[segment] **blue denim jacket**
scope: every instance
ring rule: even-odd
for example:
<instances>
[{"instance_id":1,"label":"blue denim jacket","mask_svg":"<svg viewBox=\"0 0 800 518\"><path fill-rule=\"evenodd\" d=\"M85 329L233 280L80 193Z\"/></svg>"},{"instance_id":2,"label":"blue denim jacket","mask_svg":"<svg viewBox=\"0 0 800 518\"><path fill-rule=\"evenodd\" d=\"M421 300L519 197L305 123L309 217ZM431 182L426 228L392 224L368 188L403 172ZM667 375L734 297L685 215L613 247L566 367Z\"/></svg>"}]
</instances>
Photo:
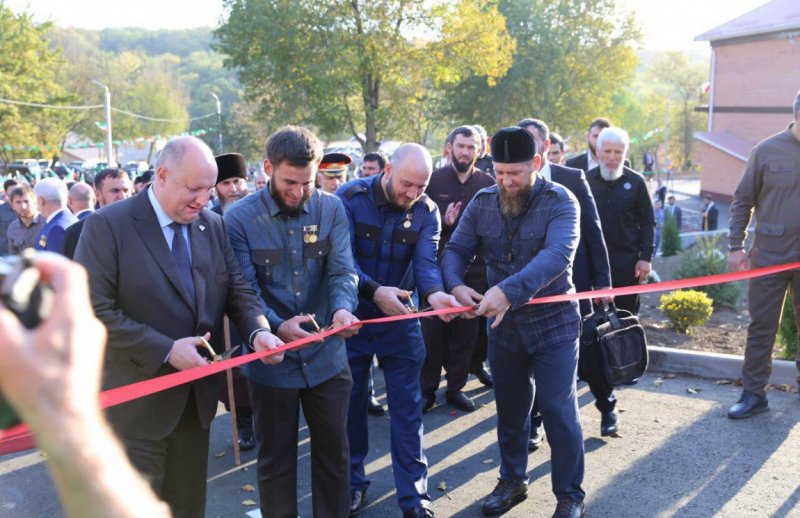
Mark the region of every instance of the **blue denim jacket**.
<instances>
[{"instance_id":1,"label":"blue denim jacket","mask_svg":"<svg viewBox=\"0 0 800 518\"><path fill-rule=\"evenodd\" d=\"M445 248L442 264L442 270L446 288L450 290L464 283L464 273L478 250L483 248L487 265L488 286L499 286L512 305L499 327L490 331L496 340L517 343L522 339L530 350L560 344L566 339L576 339L579 320L576 301L538 305L525 305L533 297L575 292L571 277L572 264L579 239L580 209L574 195L562 186L537 177L525 211L519 218L507 218L501 213L497 185L480 190L466 208L459 224ZM505 336L515 328L514 336Z\"/></svg>"},{"instance_id":2,"label":"blue denim jacket","mask_svg":"<svg viewBox=\"0 0 800 518\"><path fill-rule=\"evenodd\" d=\"M329 325L336 310L341 309L353 312L357 304L356 292L357 278L350 249L347 218L339 198L315 189L298 217L286 218L270 195L268 186L234 204L224 216L233 250L247 278L257 292L273 332L286 320L302 313L313 314L321 327ZM269 367L261 362L248 363L242 371L247 378L267 386L291 388L312 387L341 372L348 364L344 340L337 336L331 336L323 342L285 353L285 361ZM303 236L315 235L313 242Z\"/></svg>"}]
</instances>

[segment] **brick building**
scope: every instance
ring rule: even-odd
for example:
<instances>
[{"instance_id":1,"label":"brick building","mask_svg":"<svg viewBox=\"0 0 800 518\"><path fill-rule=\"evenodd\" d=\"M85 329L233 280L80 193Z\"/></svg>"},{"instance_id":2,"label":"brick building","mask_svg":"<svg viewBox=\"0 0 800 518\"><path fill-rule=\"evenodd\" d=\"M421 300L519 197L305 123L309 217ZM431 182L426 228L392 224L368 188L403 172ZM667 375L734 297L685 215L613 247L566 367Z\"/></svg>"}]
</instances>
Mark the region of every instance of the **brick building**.
<instances>
[{"instance_id":1,"label":"brick building","mask_svg":"<svg viewBox=\"0 0 800 518\"><path fill-rule=\"evenodd\" d=\"M708 194L719 201L731 201L750 151L759 141L786 128L792 117L791 105L800 87L800 0L774 0L758 8L696 37L696 41L710 41L711 49L709 105L696 108L709 114L707 131L695 132L695 162L701 166L701 194Z\"/></svg>"}]
</instances>

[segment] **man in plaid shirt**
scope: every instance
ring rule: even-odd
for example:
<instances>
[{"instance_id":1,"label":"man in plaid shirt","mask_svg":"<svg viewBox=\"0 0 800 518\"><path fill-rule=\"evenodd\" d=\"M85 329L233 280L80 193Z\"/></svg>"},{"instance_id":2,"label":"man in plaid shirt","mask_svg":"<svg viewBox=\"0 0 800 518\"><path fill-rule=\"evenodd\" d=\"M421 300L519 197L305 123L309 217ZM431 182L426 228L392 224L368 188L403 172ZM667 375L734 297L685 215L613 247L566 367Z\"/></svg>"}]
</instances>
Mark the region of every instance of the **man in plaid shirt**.
<instances>
[{"instance_id":1,"label":"man in plaid shirt","mask_svg":"<svg viewBox=\"0 0 800 518\"><path fill-rule=\"evenodd\" d=\"M583 515L585 494L581 487L584 470L584 451L575 388L580 322L577 301L526 306L529 298L574 292L571 276L571 266L579 240L579 205L569 190L536 175L541 163L533 137L524 128L512 127L499 130L492 139L492 149L497 185L481 190L470 203L445 249L442 265L445 287L464 305L479 304L474 314L486 316L490 321L488 358L494 378L498 421L497 432L501 455L500 481L483 503L483 515L494 516L502 514L527 497L527 450L533 394L537 391L547 436L551 438L552 486L558 502L554 516L576 518ZM465 285L464 274L480 248L485 254L489 289L483 296Z\"/></svg>"}]
</instances>

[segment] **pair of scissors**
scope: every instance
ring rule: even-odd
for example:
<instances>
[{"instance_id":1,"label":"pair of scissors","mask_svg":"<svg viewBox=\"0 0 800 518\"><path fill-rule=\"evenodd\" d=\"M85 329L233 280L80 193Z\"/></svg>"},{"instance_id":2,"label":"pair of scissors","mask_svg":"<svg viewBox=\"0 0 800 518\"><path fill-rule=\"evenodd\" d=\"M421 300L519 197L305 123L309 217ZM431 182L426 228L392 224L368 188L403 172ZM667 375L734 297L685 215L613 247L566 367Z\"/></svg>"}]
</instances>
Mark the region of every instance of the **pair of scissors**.
<instances>
[{"instance_id":1,"label":"pair of scissors","mask_svg":"<svg viewBox=\"0 0 800 518\"><path fill-rule=\"evenodd\" d=\"M200 336L201 343L197 346L204 348L211 356L211 362L217 362L229 359L233 356L233 354L241 348L241 344L235 346L221 354L217 354L213 349L207 340Z\"/></svg>"}]
</instances>

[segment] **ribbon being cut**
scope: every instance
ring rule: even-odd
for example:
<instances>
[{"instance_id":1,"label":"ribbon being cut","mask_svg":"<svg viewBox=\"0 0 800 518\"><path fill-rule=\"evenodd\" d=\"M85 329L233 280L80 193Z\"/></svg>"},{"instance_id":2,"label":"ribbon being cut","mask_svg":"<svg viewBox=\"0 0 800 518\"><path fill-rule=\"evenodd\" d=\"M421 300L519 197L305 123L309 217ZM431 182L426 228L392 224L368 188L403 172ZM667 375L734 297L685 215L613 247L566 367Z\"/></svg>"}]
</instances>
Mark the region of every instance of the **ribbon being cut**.
<instances>
[{"instance_id":1,"label":"ribbon being cut","mask_svg":"<svg viewBox=\"0 0 800 518\"><path fill-rule=\"evenodd\" d=\"M303 346L322 337L328 337L348 327L339 327L324 330L311 336L285 344L274 350L255 352L233 358L224 359L201 367L177 372L156 378L105 391L101 395L101 407L106 408L121 404L187 383L275 354ZM559 295L531 299L527 304L540 304L605 297L647 293L680 289L745 280L800 268L800 262L786 264L735 272L686 279L674 280L657 283ZM21 451L35 447L34 438L26 426L22 424L5 430L0 430L0 455ZM467 312L475 309L471 307L443 309L411 313L402 315L365 320L353 325L371 325L401 320Z\"/></svg>"}]
</instances>

